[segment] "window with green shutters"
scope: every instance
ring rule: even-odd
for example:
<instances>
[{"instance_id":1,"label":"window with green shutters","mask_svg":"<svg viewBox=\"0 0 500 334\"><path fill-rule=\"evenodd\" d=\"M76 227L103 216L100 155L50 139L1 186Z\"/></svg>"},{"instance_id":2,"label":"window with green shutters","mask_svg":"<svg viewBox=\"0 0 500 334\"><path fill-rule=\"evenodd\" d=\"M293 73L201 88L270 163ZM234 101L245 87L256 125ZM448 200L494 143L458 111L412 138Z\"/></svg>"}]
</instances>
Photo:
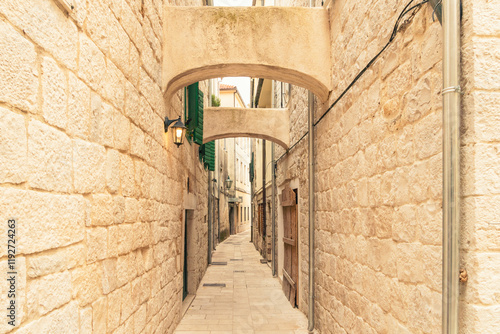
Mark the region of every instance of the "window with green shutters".
<instances>
[{"instance_id":1,"label":"window with green shutters","mask_svg":"<svg viewBox=\"0 0 500 334\"><path fill-rule=\"evenodd\" d=\"M254 178L254 152L252 152L250 166L249 165L250 182L253 182Z\"/></svg>"},{"instance_id":2,"label":"window with green shutters","mask_svg":"<svg viewBox=\"0 0 500 334\"><path fill-rule=\"evenodd\" d=\"M188 112L186 124L187 124L188 132L195 143L202 146L203 140L203 102L204 96L203 92L199 88L199 83L191 84L187 89L187 106Z\"/></svg>"},{"instance_id":3,"label":"window with green shutters","mask_svg":"<svg viewBox=\"0 0 500 334\"><path fill-rule=\"evenodd\" d=\"M204 96L203 92L199 89L199 83L195 83L187 87L185 99L187 106L185 110L187 109L186 125L188 129L189 136L195 143L200 145L199 152L199 159L204 165L204 167L211 171L215 171L215 140L203 145L203 116Z\"/></svg>"},{"instance_id":4,"label":"window with green shutters","mask_svg":"<svg viewBox=\"0 0 500 334\"><path fill-rule=\"evenodd\" d=\"M205 144L202 144L199 149L199 153L200 161L203 162L205 167L210 171L215 171L215 141L212 141Z\"/></svg>"}]
</instances>

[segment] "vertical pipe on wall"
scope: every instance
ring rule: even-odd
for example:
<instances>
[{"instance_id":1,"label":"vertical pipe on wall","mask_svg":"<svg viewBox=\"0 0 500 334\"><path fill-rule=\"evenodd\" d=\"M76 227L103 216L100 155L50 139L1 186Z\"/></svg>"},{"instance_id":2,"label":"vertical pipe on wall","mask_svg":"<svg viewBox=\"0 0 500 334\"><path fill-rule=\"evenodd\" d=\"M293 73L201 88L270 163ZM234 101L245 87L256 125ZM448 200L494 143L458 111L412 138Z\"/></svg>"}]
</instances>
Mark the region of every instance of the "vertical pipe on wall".
<instances>
[{"instance_id":1,"label":"vertical pipe on wall","mask_svg":"<svg viewBox=\"0 0 500 334\"><path fill-rule=\"evenodd\" d=\"M443 298L442 305L443 319L442 334L458 334L459 283L459 240L460 218L460 110L461 106L460 93L460 0L443 0L443 33L444 37L443 52L443 163L443 269L442 294Z\"/></svg>"},{"instance_id":2,"label":"vertical pipe on wall","mask_svg":"<svg viewBox=\"0 0 500 334\"><path fill-rule=\"evenodd\" d=\"M275 144L276 143L272 142L271 153L271 157L272 179L272 210L271 215L272 219L272 272L273 278L277 276L276 250L276 244L275 239L276 235L275 228L276 219L275 215L276 209L276 200L275 195L276 197L275 189L276 185L275 162Z\"/></svg>"},{"instance_id":3,"label":"vertical pipe on wall","mask_svg":"<svg viewBox=\"0 0 500 334\"><path fill-rule=\"evenodd\" d=\"M314 184L315 180L314 167L314 95L310 90L308 93L308 129L309 133L308 138L308 146L309 151L308 155L309 175L309 251L309 289L308 312L308 329L311 334L314 330L314 301L315 297L314 282L314 231L315 227L314 220ZM313 0L310 0L310 4L309 7L313 7Z\"/></svg>"},{"instance_id":4,"label":"vertical pipe on wall","mask_svg":"<svg viewBox=\"0 0 500 334\"><path fill-rule=\"evenodd\" d=\"M263 256L267 261L267 253L266 236L267 232L266 219L266 199L267 201L266 194L266 140L262 140L262 176L262 183L263 187L262 194L263 205L262 216L263 231L262 235L263 243L262 248L263 254L264 252Z\"/></svg>"},{"instance_id":5,"label":"vertical pipe on wall","mask_svg":"<svg viewBox=\"0 0 500 334\"><path fill-rule=\"evenodd\" d=\"M251 223L250 234L250 242L254 243L253 242L254 228L253 218L254 220L253 211L254 210L253 203L254 195L253 184L253 180L250 180L251 191L250 212L250 219ZM254 98L253 94L254 88L254 78L250 79L250 98L251 108L254 108ZM254 140L251 140L251 150L250 150L253 157L254 145ZM255 171L255 165L254 167L255 162L253 161L252 169ZM255 176L255 172L253 172L254 174Z\"/></svg>"},{"instance_id":6,"label":"vertical pipe on wall","mask_svg":"<svg viewBox=\"0 0 500 334\"><path fill-rule=\"evenodd\" d=\"M276 249L276 244L275 240L276 234L275 228L276 220L275 213L276 215L276 185L275 162L275 144L273 141L271 144L271 166L272 170L271 173L272 177L271 208L272 239L272 273L273 277L277 277ZM275 95L276 83L273 79L272 84L272 107L276 109L276 100Z\"/></svg>"},{"instance_id":7,"label":"vertical pipe on wall","mask_svg":"<svg viewBox=\"0 0 500 334\"><path fill-rule=\"evenodd\" d=\"M211 235L212 233L211 218L211 173L212 172L208 171L207 175L208 203L208 211L207 216L208 222L208 254L207 258L208 260L208 264L212 264L212 256Z\"/></svg>"},{"instance_id":8,"label":"vertical pipe on wall","mask_svg":"<svg viewBox=\"0 0 500 334\"><path fill-rule=\"evenodd\" d=\"M309 133L308 138L308 148L309 152L308 155L309 189L309 271L308 269L309 277L309 289L308 312L308 329L311 334L314 330L314 301L315 297L314 293L314 238L315 226L314 221L315 217L314 212L315 205L314 200L314 184L315 180L314 161L314 94L309 90L308 97L308 128Z\"/></svg>"},{"instance_id":9,"label":"vertical pipe on wall","mask_svg":"<svg viewBox=\"0 0 500 334\"><path fill-rule=\"evenodd\" d=\"M208 170L208 178L207 182L208 194L208 204L207 202L208 208L207 216L208 222L207 220L208 226L208 257L207 255L208 264L211 264L212 260L212 217L211 212L212 206L211 208L212 193L211 189L212 185L212 181L211 174L210 170ZM211 106L211 99L212 81L208 79L208 90L209 94L208 99L208 105Z\"/></svg>"}]
</instances>

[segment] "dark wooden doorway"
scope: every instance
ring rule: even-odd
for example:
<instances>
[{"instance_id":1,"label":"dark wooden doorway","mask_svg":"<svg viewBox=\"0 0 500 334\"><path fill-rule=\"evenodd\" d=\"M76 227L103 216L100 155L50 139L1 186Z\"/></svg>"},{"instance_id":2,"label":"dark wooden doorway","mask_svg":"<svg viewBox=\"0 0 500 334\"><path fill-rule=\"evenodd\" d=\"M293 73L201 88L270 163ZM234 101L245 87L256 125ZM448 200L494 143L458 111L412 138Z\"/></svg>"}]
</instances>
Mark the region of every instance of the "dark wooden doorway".
<instances>
[{"instance_id":1,"label":"dark wooden doorway","mask_svg":"<svg viewBox=\"0 0 500 334\"><path fill-rule=\"evenodd\" d=\"M283 283L283 290L285 295L288 299L293 307L298 306L298 275L299 271L298 264L298 226L297 203L297 191L287 187L283 191L280 197L281 205L283 208L283 219L284 235L283 239L284 247Z\"/></svg>"},{"instance_id":2,"label":"dark wooden doorway","mask_svg":"<svg viewBox=\"0 0 500 334\"><path fill-rule=\"evenodd\" d=\"M235 214L234 205L231 205L229 209L229 219L230 231L230 235L236 234L235 233L235 228L234 224L235 220Z\"/></svg>"},{"instance_id":3,"label":"dark wooden doorway","mask_svg":"<svg viewBox=\"0 0 500 334\"><path fill-rule=\"evenodd\" d=\"M185 299L188 294L188 280L187 255L187 239L188 241L187 234L188 215L188 211L186 209L185 213L184 232L184 256L183 277L183 300Z\"/></svg>"}]
</instances>

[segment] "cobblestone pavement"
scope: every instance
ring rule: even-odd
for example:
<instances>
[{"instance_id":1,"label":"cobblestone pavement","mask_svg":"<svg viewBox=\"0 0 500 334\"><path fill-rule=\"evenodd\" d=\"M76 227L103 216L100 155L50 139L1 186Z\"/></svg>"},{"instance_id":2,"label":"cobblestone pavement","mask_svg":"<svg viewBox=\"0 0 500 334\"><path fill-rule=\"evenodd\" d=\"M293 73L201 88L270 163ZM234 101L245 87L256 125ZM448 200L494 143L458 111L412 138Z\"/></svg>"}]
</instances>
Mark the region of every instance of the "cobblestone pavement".
<instances>
[{"instance_id":1,"label":"cobblestone pavement","mask_svg":"<svg viewBox=\"0 0 500 334\"><path fill-rule=\"evenodd\" d=\"M194 300L175 331L176 334L223 334L227 333L254 334L303 334L307 333L307 317L297 309L292 307L282 292L281 286L277 278L273 278L269 266L260 263L260 255L251 242L249 231L232 236L218 246L213 255L213 262L227 262L227 265L210 265L203 279ZM225 283L227 287L203 287L204 283Z\"/></svg>"}]
</instances>

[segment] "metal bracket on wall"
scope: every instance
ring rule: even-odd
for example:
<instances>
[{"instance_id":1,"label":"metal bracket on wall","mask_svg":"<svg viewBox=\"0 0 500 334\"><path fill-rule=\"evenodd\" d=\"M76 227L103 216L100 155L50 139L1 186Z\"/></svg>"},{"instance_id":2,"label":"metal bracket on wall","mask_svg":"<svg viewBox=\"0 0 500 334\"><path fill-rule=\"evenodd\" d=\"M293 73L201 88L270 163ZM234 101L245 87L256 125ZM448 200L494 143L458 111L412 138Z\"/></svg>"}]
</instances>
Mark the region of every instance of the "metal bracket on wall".
<instances>
[{"instance_id":1,"label":"metal bracket on wall","mask_svg":"<svg viewBox=\"0 0 500 334\"><path fill-rule=\"evenodd\" d=\"M429 0L429 4L432 6L433 10L433 11L432 17L434 21L434 16L436 16L441 24L442 24L442 0ZM460 5L461 17L462 19L463 14L463 10L462 1L460 1Z\"/></svg>"}]
</instances>

